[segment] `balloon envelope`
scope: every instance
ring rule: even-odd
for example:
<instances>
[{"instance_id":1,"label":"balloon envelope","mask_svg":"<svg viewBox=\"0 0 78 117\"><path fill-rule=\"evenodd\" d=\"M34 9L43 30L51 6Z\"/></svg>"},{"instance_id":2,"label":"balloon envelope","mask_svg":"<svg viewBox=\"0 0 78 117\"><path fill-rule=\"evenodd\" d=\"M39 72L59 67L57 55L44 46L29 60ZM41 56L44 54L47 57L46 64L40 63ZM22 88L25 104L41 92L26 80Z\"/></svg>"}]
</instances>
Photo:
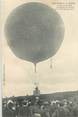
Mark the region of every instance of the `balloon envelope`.
<instances>
[{"instance_id":1,"label":"balloon envelope","mask_svg":"<svg viewBox=\"0 0 78 117\"><path fill-rule=\"evenodd\" d=\"M14 9L8 17L6 21L5 28L5 32L7 39L8 44L15 55L20 58L34 63L38 63L39 62L47 59L51 57L56 54L56 53L60 46L63 40L64 34L64 24L61 17L60 16L56 11L48 6L41 3L31 2L22 5Z\"/></svg>"}]
</instances>

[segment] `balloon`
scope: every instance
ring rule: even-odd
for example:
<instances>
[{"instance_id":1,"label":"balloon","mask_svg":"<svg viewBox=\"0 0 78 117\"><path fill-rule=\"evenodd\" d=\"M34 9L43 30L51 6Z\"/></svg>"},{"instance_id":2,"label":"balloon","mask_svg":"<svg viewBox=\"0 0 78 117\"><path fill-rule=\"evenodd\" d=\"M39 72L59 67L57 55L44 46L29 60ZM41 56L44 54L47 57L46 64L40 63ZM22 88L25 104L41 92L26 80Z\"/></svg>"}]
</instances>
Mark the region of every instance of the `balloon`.
<instances>
[{"instance_id":1,"label":"balloon","mask_svg":"<svg viewBox=\"0 0 78 117\"><path fill-rule=\"evenodd\" d=\"M63 40L64 34L64 24L61 17L60 16L55 10L46 5L42 3L30 2L31 3L26 3L20 6L19 6L12 11L8 17L5 24L5 36L6 34L8 44L15 55L20 58L34 63L35 64L39 62L47 59L55 55L58 50L59 49L61 44Z\"/></svg>"}]
</instances>

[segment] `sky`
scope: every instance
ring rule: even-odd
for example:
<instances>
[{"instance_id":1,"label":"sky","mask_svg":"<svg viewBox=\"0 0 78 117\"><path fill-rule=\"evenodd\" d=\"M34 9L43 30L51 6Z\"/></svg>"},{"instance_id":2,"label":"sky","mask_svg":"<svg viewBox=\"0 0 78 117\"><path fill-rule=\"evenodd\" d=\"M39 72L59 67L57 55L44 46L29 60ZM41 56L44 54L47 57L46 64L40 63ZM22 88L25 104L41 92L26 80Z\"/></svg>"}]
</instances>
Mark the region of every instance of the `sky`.
<instances>
[{"instance_id":1,"label":"sky","mask_svg":"<svg viewBox=\"0 0 78 117\"><path fill-rule=\"evenodd\" d=\"M77 70L78 62L78 51L77 53L78 47L78 19L77 15L78 11L78 3L76 3L75 7L73 10L69 11L58 10L56 9L57 11L61 16L64 22L65 28L65 33L63 42L59 50L56 54L56 55L52 57L52 64L53 66L51 70L50 67L50 59L46 60L42 62L37 65L37 72L35 75L34 70L34 65L31 63L27 61L22 60L16 57L10 49L7 43L6 38L4 32L4 26L7 18L11 11L19 5L30 1L28 0L12 0L14 1L9 0L5 0L3 7L3 13L2 17L3 27L2 37L3 51L3 64L5 64L5 74L4 72L5 80L5 85L3 85L3 96L15 96L31 94L35 86L34 85L35 82L39 82L39 84L38 84L41 91L41 93L51 93L56 92L69 91L78 90L78 68ZM51 0L41 0L37 2L41 2L47 4L52 7L54 7ZM37 0L33 0L35 1Z\"/></svg>"}]
</instances>

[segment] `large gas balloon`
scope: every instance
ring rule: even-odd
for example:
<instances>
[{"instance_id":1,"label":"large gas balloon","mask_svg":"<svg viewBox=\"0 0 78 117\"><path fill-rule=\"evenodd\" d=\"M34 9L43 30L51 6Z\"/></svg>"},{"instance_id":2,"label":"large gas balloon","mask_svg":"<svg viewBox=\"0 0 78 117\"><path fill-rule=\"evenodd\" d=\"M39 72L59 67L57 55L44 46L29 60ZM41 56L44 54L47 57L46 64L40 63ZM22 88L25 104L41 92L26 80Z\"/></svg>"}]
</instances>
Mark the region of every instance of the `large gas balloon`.
<instances>
[{"instance_id":1,"label":"large gas balloon","mask_svg":"<svg viewBox=\"0 0 78 117\"><path fill-rule=\"evenodd\" d=\"M11 12L6 21L5 26L5 36L6 34L8 44L15 55L20 58L31 62L35 64L39 62L47 59L55 55L58 50L59 49L61 44L63 40L64 34L64 24L61 17L60 16L55 10L46 5L42 3L30 2L31 3L26 3L16 8Z\"/></svg>"}]
</instances>

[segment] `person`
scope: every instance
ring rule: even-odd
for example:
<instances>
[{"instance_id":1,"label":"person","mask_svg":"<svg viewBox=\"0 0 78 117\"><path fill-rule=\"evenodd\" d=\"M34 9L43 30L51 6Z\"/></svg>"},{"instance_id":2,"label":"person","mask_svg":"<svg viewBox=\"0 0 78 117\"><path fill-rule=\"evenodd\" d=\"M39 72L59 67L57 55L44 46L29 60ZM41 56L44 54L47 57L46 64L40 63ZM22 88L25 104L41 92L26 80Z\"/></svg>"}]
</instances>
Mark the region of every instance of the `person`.
<instances>
[{"instance_id":1,"label":"person","mask_svg":"<svg viewBox=\"0 0 78 117\"><path fill-rule=\"evenodd\" d=\"M63 108L63 104L61 102L59 107L58 105L58 109L57 107L56 109L52 115L52 117L66 117L65 114L65 112Z\"/></svg>"},{"instance_id":2,"label":"person","mask_svg":"<svg viewBox=\"0 0 78 117\"><path fill-rule=\"evenodd\" d=\"M15 101L11 100L8 100L7 104L7 108L8 112L7 110L8 116L9 117L16 117L16 106Z\"/></svg>"},{"instance_id":3,"label":"person","mask_svg":"<svg viewBox=\"0 0 78 117\"><path fill-rule=\"evenodd\" d=\"M55 112L58 107L58 104L55 103L57 102L53 100L52 102L51 100L50 109L50 115L51 117L54 116L55 117L56 113L57 112Z\"/></svg>"},{"instance_id":4,"label":"person","mask_svg":"<svg viewBox=\"0 0 78 117\"><path fill-rule=\"evenodd\" d=\"M7 105L8 104L4 103L2 105L2 117L4 117L8 116L7 113L8 115Z\"/></svg>"},{"instance_id":5,"label":"person","mask_svg":"<svg viewBox=\"0 0 78 117\"><path fill-rule=\"evenodd\" d=\"M74 106L73 111L74 117L78 117L78 104L77 102Z\"/></svg>"},{"instance_id":6,"label":"person","mask_svg":"<svg viewBox=\"0 0 78 117\"><path fill-rule=\"evenodd\" d=\"M72 113L70 111L68 107L68 104L65 102L63 106L63 108L65 113L65 117L72 117Z\"/></svg>"},{"instance_id":7,"label":"person","mask_svg":"<svg viewBox=\"0 0 78 117\"><path fill-rule=\"evenodd\" d=\"M50 107L48 102L44 102L44 104L45 105L41 106L41 114L42 116L40 117L50 117Z\"/></svg>"},{"instance_id":8,"label":"person","mask_svg":"<svg viewBox=\"0 0 78 117\"><path fill-rule=\"evenodd\" d=\"M32 111L33 117L41 115L40 114L40 107L36 102L33 106Z\"/></svg>"}]
</instances>

